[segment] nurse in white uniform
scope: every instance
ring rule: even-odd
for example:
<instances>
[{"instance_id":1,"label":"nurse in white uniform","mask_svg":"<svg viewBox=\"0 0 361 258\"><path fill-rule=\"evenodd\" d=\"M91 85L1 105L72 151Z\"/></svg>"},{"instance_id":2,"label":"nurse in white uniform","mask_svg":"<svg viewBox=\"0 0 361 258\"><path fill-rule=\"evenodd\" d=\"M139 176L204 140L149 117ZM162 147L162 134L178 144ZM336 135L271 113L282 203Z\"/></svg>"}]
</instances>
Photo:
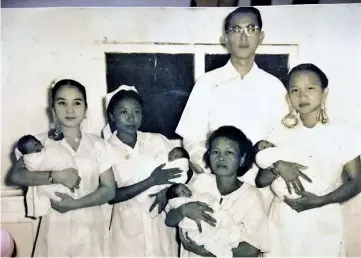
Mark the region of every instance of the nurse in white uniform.
<instances>
[{"instance_id":1,"label":"nurse in white uniform","mask_svg":"<svg viewBox=\"0 0 361 258\"><path fill-rule=\"evenodd\" d=\"M169 140L161 134L153 133L145 133L137 130L141 127L143 101L134 87L123 85L107 96L107 112L109 125L104 129L104 137L116 150L118 161L113 168L117 185L116 196L111 202L114 206L110 231L112 251L112 256L141 257L172 257L177 256L178 246L176 239L176 232L174 228L170 228L165 225L165 214L159 209L159 214L155 216L143 208L144 202L140 203L135 197L153 186L170 183L169 180L180 176L182 172L178 169L161 169L167 160L169 151L173 148ZM154 199L149 197L148 201L150 210ZM144 180L139 182L139 178L147 178Z\"/></svg>"},{"instance_id":2,"label":"nurse in white uniform","mask_svg":"<svg viewBox=\"0 0 361 258\"><path fill-rule=\"evenodd\" d=\"M348 124L328 118L325 112L325 101L328 90L328 80L326 76L319 68L312 64L301 64L292 69L289 74L287 88L289 101L293 111L284 118L284 124L271 133L267 140L278 146L292 146L299 149L299 156L304 158L310 168L304 171L313 183L304 186L312 193L293 186L293 190L299 194L299 198L291 199L286 196L284 201L280 198L275 198L272 203L269 216L272 228L272 242L271 256L314 256L337 257L345 255L344 250L345 245L342 212L340 203L347 201L361 192L360 134ZM258 186L269 186L277 176L277 170L262 170L256 179ZM342 172L347 173L348 181L342 182Z\"/></svg>"},{"instance_id":3,"label":"nurse in white uniform","mask_svg":"<svg viewBox=\"0 0 361 258\"><path fill-rule=\"evenodd\" d=\"M100 205L104 204L114 198L115 194L114 176L111 167L116 161L114 149L98 136L86 133L81 130L81 124L85 117L87 109L86 89L79 82L68 79L57 81L52 89L53 113L61 131L65 134L61 144L77 162L78 170L68 169L62 171L38 172L28 172L21 157L17 155L18 160L10 172L9 177L10 182L20 186L29 186L26 198L28 212L28 216L41 217L40 226L34 253L35 257L65 257L104 256L104 238L107 223ZM62 201L51 201L52 209L45 209L48 201L38 194L38 185L61 184L74 191L70 195L63 193L57 193ZM45 133L35 137L44 144L49 134Z\"/></svg>"}]
</instances>

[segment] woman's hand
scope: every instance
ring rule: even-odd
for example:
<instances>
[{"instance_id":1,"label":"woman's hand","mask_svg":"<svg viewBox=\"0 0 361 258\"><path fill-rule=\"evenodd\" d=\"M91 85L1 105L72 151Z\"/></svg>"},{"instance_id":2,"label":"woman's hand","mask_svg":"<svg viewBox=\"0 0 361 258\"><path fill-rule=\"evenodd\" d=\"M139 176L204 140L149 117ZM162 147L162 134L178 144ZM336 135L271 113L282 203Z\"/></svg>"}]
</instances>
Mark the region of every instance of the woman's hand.
<instances>
[{"instance_id":1,"label":"woman's hand","mask_svg":"<svg viewBox=\"0 0 361 258\"><path fill-rule=\"evenodd\" d=\"M283 178L286 183L287 188L289 193L291 194L292 192L292 187L293 187L296 193L299 194L304 191L304 188L299 178L300 177L304 178L307 181L311 183L313 181L303 173L302 174L301 169L307 169L307 167L299 164L290 162L282 161L277 161L274 165L273 171L277 174L278 174Z\"/></svg>"},{"instance_id":2,"label":"woman's hand","mask_svg":"<svg viewBox=\"0 0 361 258\"><path fill-rule=\"evenodd\" d=\"M61 171L54 171L52 174L55 183L58 183L63 185L68 188L73 192L74 190L79 188L79 186L81 179L78 174L78 171L72 168L68 168L70 169L65 169Z\"/></svg>"},{"instance_id":3,"label":"woman's hand","mask_svg":"<svg viewBox=\"0 0 361 258\"><path fill-rule=\"evenodd\" d=\"M290 206L293 209L299 213L300 212L305 211L311 209L318 208L323 206L323 200L322 196L318 196L312 193L305 191L301 193L301 197L296 199L292 199L288 198L285 195L284 199L285 198L284 202Z\"/></svg>"},{"instance_id":4,"label":"woman's hand","mask_svg":"<svg viewBox=\"0 0 361 258\"><path fill-rule=\"evenodd\" d=\"M64 193L61 193L57 192L54 194L63 199L60 201L56 201L51 199L51 207L61 213L65 213L71 210L73 210L77 209L77 203L75 199L74 199L70 196Z\"/></svg>"},{"instance_id":5,"label":"woman's hand","mask_svg":"<svg viewBox=\"0 0 361 258\"><path fill-rule=\"evenodd\" d=\"M155 197L155 199L149 210L149 212L153 212L152 211L158 204L158 214L160 214L165 208L168 202L167 198L166 197L166 193L168 188L166 188L155 194L150 194L149 197Z\"/></svg>"},{"instance_id":6,"label":"woman's hand","mask_svg":"<svg viewBox=\"0 0 361 258\"><path fill-rule=\"evenodd\" d=\"M182 172L179 168L164 169L162 168L166 165L164 164L162 164L155 169L150 176L149 179L152 185L172 184L173 183L168 180L174 179L180 177Z\"/></svg>"},{"instance_id":7,"label":"woman's hand","mask_svg":"<svg viewBox=\"0 0 361 258\"><path fill-rule=\"evenodd\" d=\"M198 226L199 232L202 232L201 223L202 220L212 226L215 227L217 221L210 215L205 212L208 212L213 213L213 209L209 207L206 203L200 202L196 201L198 202L190 202L180 206L180 211L184 217L187 217L192 220L196 222L197 226Z\"/></svg>"},{"instance_id":8,"label":"woman's hand","mask_svg":"<svg viewBox=\"0 0 361 258\"><path fill-rule=\"evenodd\" d=\"M179 230L179 234L180 240L185 250L189 251L201 256L210 257L214 257L216 256L209 252L202 246L197 245L194 241L189 238L187 233L185 237L182 231L183 230Z\"/></svg>"}]
</instances>

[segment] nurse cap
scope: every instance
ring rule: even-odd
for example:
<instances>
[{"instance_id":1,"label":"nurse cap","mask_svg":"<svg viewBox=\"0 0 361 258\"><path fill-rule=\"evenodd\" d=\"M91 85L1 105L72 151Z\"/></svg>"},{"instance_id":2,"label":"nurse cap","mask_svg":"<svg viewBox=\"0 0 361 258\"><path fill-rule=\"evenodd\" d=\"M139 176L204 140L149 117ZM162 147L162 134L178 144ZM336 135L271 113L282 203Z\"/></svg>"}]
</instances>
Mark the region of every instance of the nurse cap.
<instances>
[{"instance_id":1,"label":"nurse cap","mask_svg":"<svg viewBox=\"0 0 361 258\"><path fill-rule=\"evenodd\" d=\"M106 96L106 108L107 108L113 96L117 93L122 90L127 91L133 91L139 94L135 87L133 86L126 85L122 85L117 88L117 89L112 92L108 93ZM103 135L105 140L107 140L111 138L112 134L116 133L116 131L112 133L110 127L109 122L103 130Z\"/></svg>"}]
</instances>

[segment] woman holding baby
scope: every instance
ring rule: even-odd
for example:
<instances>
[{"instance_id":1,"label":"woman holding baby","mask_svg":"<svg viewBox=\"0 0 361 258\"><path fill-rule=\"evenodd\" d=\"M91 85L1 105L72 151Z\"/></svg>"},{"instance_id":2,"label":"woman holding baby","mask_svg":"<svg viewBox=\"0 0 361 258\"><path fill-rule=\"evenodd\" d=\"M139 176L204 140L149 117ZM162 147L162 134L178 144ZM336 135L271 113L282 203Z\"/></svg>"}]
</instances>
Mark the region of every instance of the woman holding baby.
<instances>
[{"instance_id":1,"label":"woman holding baby","mask_svg":"<svg viewBox=\"0 0 361 258\"><path fill-rule=\"evenodd\" d=\"M182 229L180 235L183 246L181 252L181 257L202 256L233 257L248 256L258 256L264 252L269 251L269 240L267 220L261 194L257 188L242 182L238 178L248 171L253 163L254 159L252 142L237 128L230 126L223 126L212 133L208 140L205 158L206 164L211 168L212 174L205 173L196 176L190 182L188 186L194 198L189 198L189 201L178 206L173 206L173 199L168 202L172 208L167 215L166 222L170 227L178 226ZM193 220L194 228L190 225L189 220ZM209 196L211 198L203 198Z\"/></svg>"},{"instance_id":2,"label":"woman holding baby","mask_svg":"<svg viewBox=\"0 0 361 258\"><path fill-rule=\"evenodd\" d=\"M100 137L81 131L81 125L86 116L88 106L85 87L75 80L66 79L56 82L52 89L52 112L57 125L57 129L65 136L57 142L50 140L47 133L38 135L35 137L46 150L51 142L53 148L61 148L64 158L68 158L75 164L68 167L64 160L60 160L65 168L61 171L30 171L24 163L24 158L20 156L20 151L16 150L18 160L12 168L9 174L9 181L16 185L29 187L26 198L28 211L28 216L41 217L39 232L35 246L35 256L44 257L65 257L104 256L104 238L106 225L100 205L104 204L114 198L115 190L113 173L111 169L117 158L114 154L114 149ZM52 194L57 196L59 200L56 200L43 193L49 193L51 185L57 188ZM59 157L49 158L48 163L55 160Z\"/></svg>"},{"instance_id":3,"label":"woman holding baby","mask_svg":"<svg viewBox=\"0 0 361 258\"><path fill-rule=\"evenodd\" d=\"M108 124L104 131L104 137L115 149L118 157L118 161L113 168L117 184L116 195L111 202L114 206L112 214L112 221L110 230L112 242L112 256L142 257L151 256L166 257L176 257L178 253L178 245L176 241L176 230L165 225L165 217L162 206L165 204L159 203L158 212L152 211L155 205L153 205L154 198L165 197L166 188L158 188L162 185L171 183L170 181L181 177L181 168L166 168L165 163L178 157L178 153L171 151L172 147L169 140L160 134L143 132L139 131L142 121L142 114L143 102L135 87L123 85L106 97ZM183 172L187 173L188 169L186 167Z\"/></svg>"},{"instance_id":4,"label":"woman holding baby","mask_svg":"<svg viewBox=\"0 0 361 258\"><path fill-rule=\"evenodd\" d=\"M323 71L313 64L302 64L295 67L290 71L286 85L291 112L283 119L283 124L268 137L268 147L257 154L257 163L264 168L258 175L256 180L257 186L264 187L270 185L276 197L273 201L269 215L272 228L272 249L271 256L318 256L337 257L345 255L344 251L343 218L340 204L352 198L361 192L361 170L359 133L352 129L350 125L327 117L325 107L328 90L328 80ZM290 185L284 175L280 175L277 168L283 160L305 165L303 172L310 180L302 181L302 188L295 184ZM347 177L347 181L342 183L342 176L343 172Z\"/></svg>"}]
</instances>

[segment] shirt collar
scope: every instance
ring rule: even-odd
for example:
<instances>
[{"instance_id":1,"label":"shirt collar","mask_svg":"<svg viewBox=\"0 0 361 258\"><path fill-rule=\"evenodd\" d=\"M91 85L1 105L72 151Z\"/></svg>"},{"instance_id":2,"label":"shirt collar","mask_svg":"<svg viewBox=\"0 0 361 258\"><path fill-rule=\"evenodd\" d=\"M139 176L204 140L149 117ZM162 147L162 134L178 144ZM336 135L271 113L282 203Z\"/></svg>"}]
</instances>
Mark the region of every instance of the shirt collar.
<instances>
[{"instance_id":1,"label":"shirt collar","mask_svg":"<svg viewBox=\"0 0 361 258\"><path fill-rule=\"evenodd\" d=\"M118 138L117 134L117 130L115 130L112 134L112 135L109 140L110 143L115 146L123 147L128 149L132 149L133 150L132 148L125 144ZM135 146L134 149L136 149L141 141L143 140L141 139L143 136L142 132L138 131L137 132L137 141Z\"/></svg>"},{"instance_id":2,"label":"shirt collar","mask_svg":"<svg viewBox=\"0 0 361 258\"><path fill-rule=\"evenodd\" d=\"M224 67L225 69L226 77L232 79L237 77L241 77L238 71L236 70L231 61L231 59L229 59L229 60ZM243 80L247 78L252 77L258 72L259 68L255 62L254 62L250 71L244 76Z\"/></svg>"}]
</instances>

